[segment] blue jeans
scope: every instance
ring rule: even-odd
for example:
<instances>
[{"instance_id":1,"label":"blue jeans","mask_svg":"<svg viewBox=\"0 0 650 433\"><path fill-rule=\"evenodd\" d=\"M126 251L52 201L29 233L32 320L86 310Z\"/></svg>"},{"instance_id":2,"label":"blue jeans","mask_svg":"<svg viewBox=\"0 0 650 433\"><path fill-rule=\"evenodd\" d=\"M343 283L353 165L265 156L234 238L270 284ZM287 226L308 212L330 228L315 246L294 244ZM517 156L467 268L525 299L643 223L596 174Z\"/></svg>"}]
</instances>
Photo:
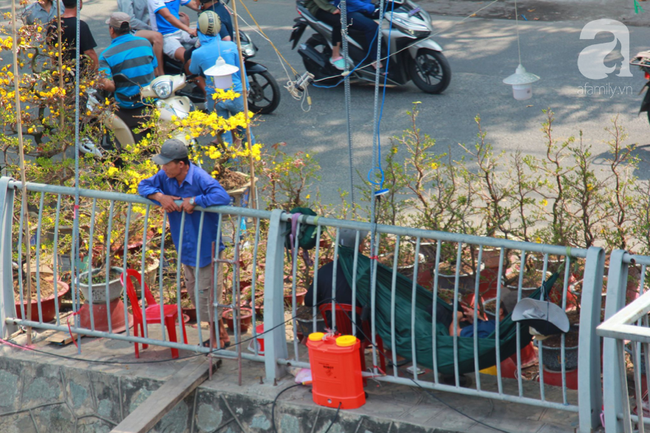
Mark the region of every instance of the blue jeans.
<instances>
[{"instance_id":1,"label":"blue jeans","mask_svg":"<svg viewBox=\"0 0 650 433\"><path fill-rule=\"evenodd\" d=\"M366 48L369 44L369 54L368 58L371 62L377 60L377 38L381 37L381 35L374 36L378 30L378 24L372 19L360 12L347 13L348 24L354 29L364 32L366 40Z\"/></svg>"},{"instance_id":2,"label":"blue jeans","mask_svg":"<svg viewBox=\"0 0 650 433\"><path fill-rule=\"evenodd\" d=\"M244 111L244 103L243 94L232 100L221 101L215 104L215 101L210 97L208 97L208 107L209 111L215 110L219 116L227 119L232 116ZM232 131L225 131L222 136L225 142L232 144L234 139ZM238 134L245 136L245 129L238 126L237 131ZM251 145L255 144L254 137L251 132ZM246 140L244 137L244 143Z\"/></svg>"}]
</instances>

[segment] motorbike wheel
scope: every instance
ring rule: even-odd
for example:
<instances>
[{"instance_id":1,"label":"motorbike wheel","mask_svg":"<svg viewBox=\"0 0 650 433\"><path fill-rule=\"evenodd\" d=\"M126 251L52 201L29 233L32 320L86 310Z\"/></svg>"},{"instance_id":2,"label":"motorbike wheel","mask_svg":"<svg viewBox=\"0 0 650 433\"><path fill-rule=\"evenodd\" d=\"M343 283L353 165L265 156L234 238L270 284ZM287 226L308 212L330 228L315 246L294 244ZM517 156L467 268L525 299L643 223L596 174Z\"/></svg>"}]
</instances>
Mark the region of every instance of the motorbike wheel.
<instances>
[{"instance_id":1,"label":"motorbike wheel","mask_svg":"<svg viewBox=\"0 0 650 433\"><path fill-rule=\"evenodd\" d=\"M281 97L279 86L274 78L267 70L263 72L255 73L248 75L249 80L248 107L250 111L262 114L268 114L273 112L279 105Z\"/></svg>"},{"instance_id":2,"label":"motorbike wheel","mask_svg":"<svg viewBox=\"0 0 650 433\"><path fill-rule=\"evenodd\" d=\"M444 55L440 52L427 49L420 49L409 64L409 70L410 76L415 85L425 93L438 94L444 91L449 85L451 78L451 70L448 62Z\"/></svg>"}]
</instances>

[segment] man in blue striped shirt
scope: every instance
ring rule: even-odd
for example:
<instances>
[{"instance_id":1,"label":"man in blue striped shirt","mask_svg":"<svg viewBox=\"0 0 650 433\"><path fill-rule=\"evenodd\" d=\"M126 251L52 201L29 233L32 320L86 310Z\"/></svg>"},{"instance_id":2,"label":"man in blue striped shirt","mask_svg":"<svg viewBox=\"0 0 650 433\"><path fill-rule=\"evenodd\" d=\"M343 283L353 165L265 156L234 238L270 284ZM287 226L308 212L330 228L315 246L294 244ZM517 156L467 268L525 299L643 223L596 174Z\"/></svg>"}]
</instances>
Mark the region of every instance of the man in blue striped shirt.
<instances>
[{"instance_id":1,"label":"man in blue striped shirt","mask_svg":"<svg viewBox=\"0 0 650 433\"><path fill-rule=\"evenodd\" d=\"M157 66L157 61L150 43L146 39L131 35L130 16L122 12L114 12L106 22L109 26L109 33L112 40L111 45L102 52L99 58L99 72L105 73L105 78L100 79L100 86L106 90L114 93L119 109L116 114L124 121L131 130L138 127L146 119L142 119L146 106L141 102L140 88L147 85L155 78L154 71ZM142 133L133 135L137 144L142 137Z\"/></svg>"}]
</instances>

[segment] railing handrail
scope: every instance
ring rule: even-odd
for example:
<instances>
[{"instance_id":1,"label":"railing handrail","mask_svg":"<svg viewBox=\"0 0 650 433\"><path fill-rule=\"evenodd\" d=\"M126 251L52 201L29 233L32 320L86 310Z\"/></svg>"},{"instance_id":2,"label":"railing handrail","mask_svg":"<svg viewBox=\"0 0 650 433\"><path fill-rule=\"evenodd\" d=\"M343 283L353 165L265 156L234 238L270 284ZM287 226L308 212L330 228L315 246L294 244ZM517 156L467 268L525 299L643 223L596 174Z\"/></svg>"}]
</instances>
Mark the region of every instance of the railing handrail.
<instances>
[{"instance_id":1,"label":"railing handrail","mask_svg":"<svg viewBox=\"0 0 650 433\"><path fill-rule=\"evenodd\" d=\"M301 224L342 228L357 230L376 230L378 233L417 237L428 239L434 239L442 241L457 242L501 248L515 249L552 255L557 255L583 258L587 257L588 249L552 245L505 239L453 233L423 229L400 226L395 226L315 216L302 215L299 220ZM287 222L291 220L291 214L284 212L281 220Z\"/></svg>"},{"instance_id":2,"label":"railing handrail","mask_svg":"<svg viewBox=\"0 0 650 433\"><path fill-rule=\"evenodd\" d=\"M156 203L139 195L108 191L86 189L80 188L78 193L82 197L118 201L148 205L158 206ZM239 215L246 217L257 218L270 218L272 212L264 210L260 210L231 206L212 206L205 208L196 205L194 211L203 211L222 214ZM28 192L29 191L54 194L68 195L72 196L76 193L75 188L63 186L26 182ZM22 182L14 180L9 180L8 183L9 188L18 189L22 189ZM181 200L175 201L179 204Z\"/></svg>"}]
</instances>

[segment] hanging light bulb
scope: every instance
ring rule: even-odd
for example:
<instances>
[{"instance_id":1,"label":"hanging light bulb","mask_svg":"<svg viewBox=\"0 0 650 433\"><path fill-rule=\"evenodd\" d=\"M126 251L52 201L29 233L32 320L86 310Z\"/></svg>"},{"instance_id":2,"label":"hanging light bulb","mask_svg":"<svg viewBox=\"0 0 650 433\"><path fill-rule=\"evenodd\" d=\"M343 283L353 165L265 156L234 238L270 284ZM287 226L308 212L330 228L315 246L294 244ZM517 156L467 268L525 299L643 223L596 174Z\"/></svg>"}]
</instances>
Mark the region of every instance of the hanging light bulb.
<instances>
[{"instance_id":1,"label":"hanging light bulb","mask_svg":"<svg viewBox=\"0 0 650 433\"><path fill-rule=\"evenodd\" d=\"M540 79L540 77L527 71L520 63L516 69L515 73L504 79L503 83L512 86L514 99L517 100L526 100L532 98L532 84Z\"/></svg>"},{"instance_id":2,"label":"hanging light bulb","mask_svg":"<svg viewBox=\"0 0 650 433\"><path fill-rule=\"evenodd\" d=\"M235 66L226 63L223 57L219 56L217 60L215 65L205 71L205 75L213 78L215 88L223 89L227 89L231 87L233 83L231 75L239 71L239 68Z\"/></svg>"}]
</instances>

